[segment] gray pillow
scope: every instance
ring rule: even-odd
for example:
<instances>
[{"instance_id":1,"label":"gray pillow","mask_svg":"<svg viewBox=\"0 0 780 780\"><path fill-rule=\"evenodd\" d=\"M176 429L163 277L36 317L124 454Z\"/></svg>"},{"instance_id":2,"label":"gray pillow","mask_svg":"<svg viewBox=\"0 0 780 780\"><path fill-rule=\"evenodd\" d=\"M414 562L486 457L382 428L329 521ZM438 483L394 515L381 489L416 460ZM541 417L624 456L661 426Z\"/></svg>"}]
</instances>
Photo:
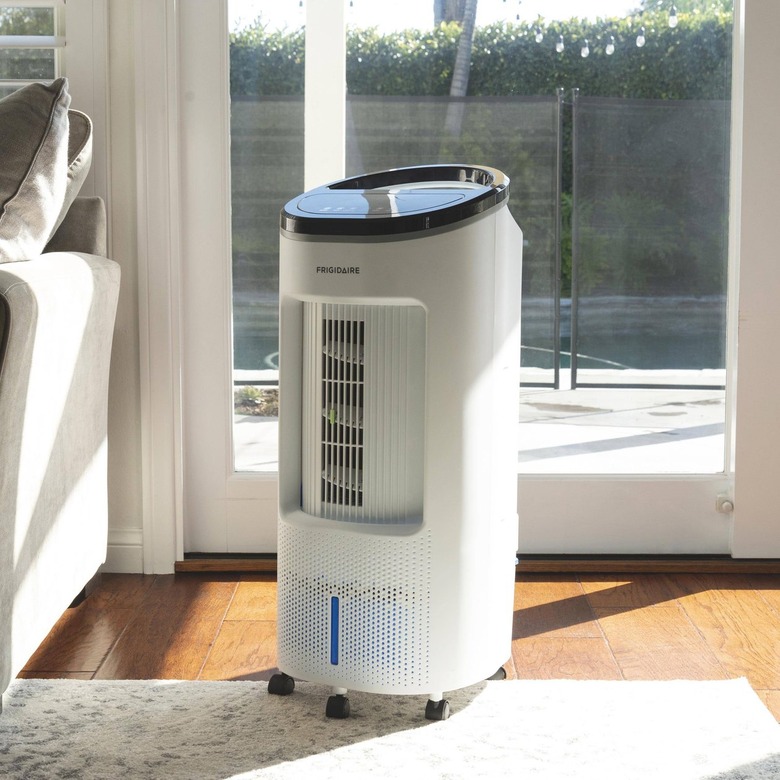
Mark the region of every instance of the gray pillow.
<instances>
[{"instance_id":1,"label":"gray pillow","mask_svg":"<svg viewBox=\"0 0 780 780\"><path fill-rule=\"evenodd\" d=\"M72 109L67 112L69 121L67 182L64 200L57 220L49 237L49 241L64 219L81 188L89 172L92 159L92 123L89 117L82 112Z\"/></svg>"},{"instance_id":2,"label":"gray pillow","mask_svg":"<svg viewBox=\"0 0 780 780\"><path fill-rule=\"evenodd\" d=\"M69 96L67 79L61 78L48 85L30 84L0 100L0 263L29 259L39 255L53 232L62 212L68 183Z\"/></svg>"}]
</instances>

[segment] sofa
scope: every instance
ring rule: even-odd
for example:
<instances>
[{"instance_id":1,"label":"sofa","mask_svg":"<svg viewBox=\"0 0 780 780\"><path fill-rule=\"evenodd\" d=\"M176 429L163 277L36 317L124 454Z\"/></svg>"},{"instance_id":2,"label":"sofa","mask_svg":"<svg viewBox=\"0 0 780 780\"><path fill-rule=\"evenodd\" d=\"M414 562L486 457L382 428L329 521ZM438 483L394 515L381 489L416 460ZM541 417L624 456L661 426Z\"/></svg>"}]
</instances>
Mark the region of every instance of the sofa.
<instances>
[{"instance_id":1,"label":"sofa","mask_svg":"<svg viewBox=\"0 0 780 780\"><path fill-rule=\"evenodd\" d=\"M78 196L91 162L92 123L84 114L71 110L67 79L59 79L50 84L30 84L0 100L0 695L4 692L70 604L90 582L107 556L107 403L110 357L120 278L119 265L106 258L106 215L100 198Z\"/></svg>"}]
</instances>

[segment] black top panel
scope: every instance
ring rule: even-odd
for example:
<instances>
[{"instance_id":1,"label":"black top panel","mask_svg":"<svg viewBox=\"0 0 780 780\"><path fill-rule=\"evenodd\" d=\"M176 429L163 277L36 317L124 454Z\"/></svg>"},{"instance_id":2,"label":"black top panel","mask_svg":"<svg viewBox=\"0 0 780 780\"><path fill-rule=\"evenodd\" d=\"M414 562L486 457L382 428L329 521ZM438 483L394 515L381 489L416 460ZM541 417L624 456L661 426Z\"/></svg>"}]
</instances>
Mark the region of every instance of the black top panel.
<instances>
[{"instance_id":1,"label":"black top panel","mask_svg":"<svg viewBox=\"0 0 780 780\"><path fill-rule=\"evenodd\" d=\"M508 197L509 179L501 172L491 168L461 165L434 165L397 169L362 175L320 187L298 196L286 204L281 213L281 229L292 233L325 236L371 236L394 235L443 227L482 213Z\"/></svg>"}]
</instances>

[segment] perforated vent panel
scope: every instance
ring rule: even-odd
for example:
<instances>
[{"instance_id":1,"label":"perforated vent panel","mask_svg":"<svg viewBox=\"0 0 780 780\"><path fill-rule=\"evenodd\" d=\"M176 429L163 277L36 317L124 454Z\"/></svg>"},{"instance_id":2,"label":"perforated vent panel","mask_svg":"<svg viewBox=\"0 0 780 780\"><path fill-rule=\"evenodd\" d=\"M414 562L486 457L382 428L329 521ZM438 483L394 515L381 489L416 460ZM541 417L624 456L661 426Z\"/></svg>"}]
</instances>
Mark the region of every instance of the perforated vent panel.
<instances>
[{"instance_id":1,"label":"perforated vent panel","mask_svg":"<svg viewBox=\"0 0 780 780\"><path fill-rule=\"evenodd\" d=\"M302 528L282 522L279 528L279 616L279 668L297 676L342 687L379 692L421 692L428 690L430 634L430 535L427 531L410 537L386 538L363 534Z\"/></svg>"}]
</instances>

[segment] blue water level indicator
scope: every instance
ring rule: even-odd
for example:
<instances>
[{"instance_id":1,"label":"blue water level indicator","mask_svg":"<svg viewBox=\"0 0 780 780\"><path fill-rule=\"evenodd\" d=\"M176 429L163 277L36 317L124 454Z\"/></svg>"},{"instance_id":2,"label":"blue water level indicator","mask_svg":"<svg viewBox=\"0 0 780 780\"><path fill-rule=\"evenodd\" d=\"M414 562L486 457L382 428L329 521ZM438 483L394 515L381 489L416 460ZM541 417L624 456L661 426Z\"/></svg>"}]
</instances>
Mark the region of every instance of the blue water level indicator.
<instances>
[{"instance_id":1,"label":"blue water level indicator","mask_svg":"<svg viewBox=\"0 0 780 780\"><path fill-rule=\"evenodd\" d=\"M331 599L330 643L330 663L333 665L338 665L339 647L339 598L334 595Z\"/></svg>"}]
</instances>

